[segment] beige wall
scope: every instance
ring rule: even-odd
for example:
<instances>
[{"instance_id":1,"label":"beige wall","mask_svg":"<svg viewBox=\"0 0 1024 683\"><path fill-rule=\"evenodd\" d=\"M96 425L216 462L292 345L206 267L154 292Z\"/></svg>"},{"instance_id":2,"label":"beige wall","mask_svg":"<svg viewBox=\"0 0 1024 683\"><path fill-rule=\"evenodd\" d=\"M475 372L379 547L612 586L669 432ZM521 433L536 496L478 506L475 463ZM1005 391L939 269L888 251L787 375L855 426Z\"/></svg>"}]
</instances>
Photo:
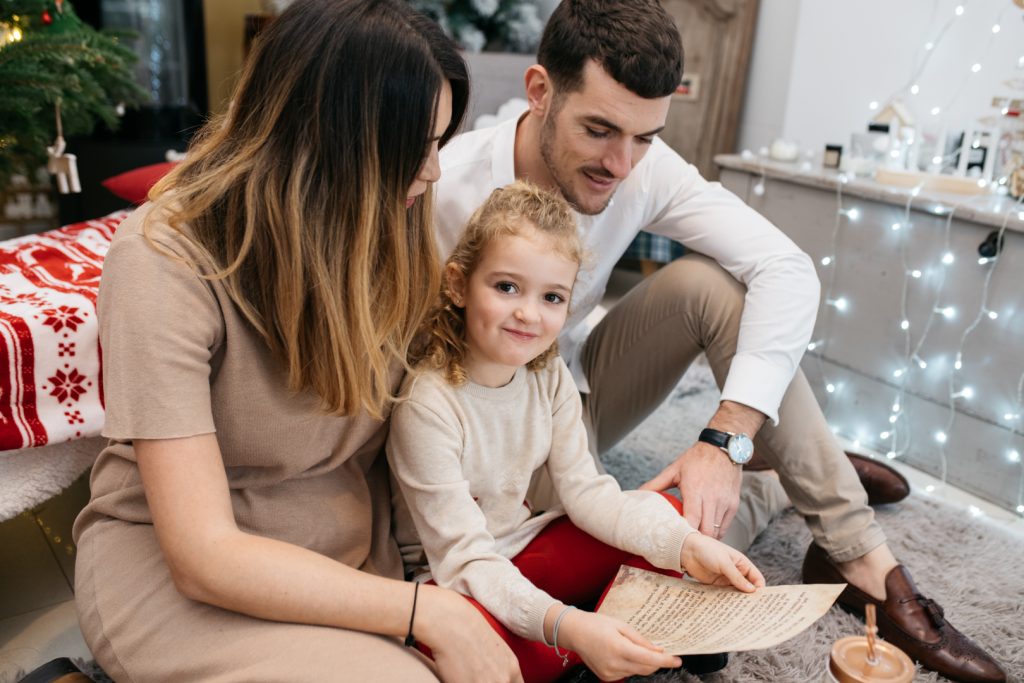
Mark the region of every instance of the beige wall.
<instances>
[{"instance_id":1,"label":"beige wall","mask_svg":"<svg viewBox=\"0 0 1024 683\"><path fill-rule=\"evenodd\" d=\"M244 16L248 13L257 13L262 10L261 0L204 0L204 11L209 105L212 113L220 113L225 109L243 60L244 26Z\"/></svg>"}]
</instances>

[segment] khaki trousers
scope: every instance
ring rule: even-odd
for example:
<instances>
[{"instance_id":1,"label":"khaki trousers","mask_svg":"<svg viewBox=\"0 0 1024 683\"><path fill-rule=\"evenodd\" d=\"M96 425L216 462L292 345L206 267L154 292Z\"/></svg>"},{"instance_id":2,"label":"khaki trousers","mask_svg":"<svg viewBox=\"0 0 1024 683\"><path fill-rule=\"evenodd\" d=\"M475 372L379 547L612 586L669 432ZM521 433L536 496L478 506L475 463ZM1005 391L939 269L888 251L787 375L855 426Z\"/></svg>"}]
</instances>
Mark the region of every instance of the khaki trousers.
<instances>
[{"instance_id":1,"label":"khaki trousers","mask_svg":"<svg viewBox=\"0 0 1024 683\"><path fill-rule=\"evenodd\" d=\"M715 262L699 254L691 254L660 269L628 292L593 330L583 347L582 362L591 392L583 396L585 417L596 453L603 453L624 437L664 401L698 354L705 353L719 387L723 386L736 348L746 289ZM755 438L756 452L777 471L782 488L807 524L815 540L838 563L858 558L886 541L855 471L835 440L802 371L798 370L782 401L778 427L766 422ZM740 508L733 527L723 540L744 551L785 501L773 478L745 472ZM679 454L692 444L679 443Z\"/></svg>"}]
</instances>

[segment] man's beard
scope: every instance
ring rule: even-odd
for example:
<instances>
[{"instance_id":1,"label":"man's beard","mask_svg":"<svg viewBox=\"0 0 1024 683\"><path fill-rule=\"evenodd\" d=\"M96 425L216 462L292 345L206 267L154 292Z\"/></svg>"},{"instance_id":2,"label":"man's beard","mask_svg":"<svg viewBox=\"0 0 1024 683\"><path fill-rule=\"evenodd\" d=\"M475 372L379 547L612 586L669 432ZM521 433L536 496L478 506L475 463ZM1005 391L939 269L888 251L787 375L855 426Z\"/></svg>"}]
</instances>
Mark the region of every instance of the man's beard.
<instances>
[{"instance_id":1,"label":"man's beard","mask_svg":"<svg viewBox=\"0 0 1024 683\"><path fill-rule=\"evenodd\" d=\"M614 191L610 194L607 200L597 209L583 206L579 199L573 191L568 178L563 177L558 168L554 150L554 141L556 134L554 121L558 112L553 110L544 120L540 133L540 150L542 159L551 177L557 186L564 199L571 204L576 211L583 215L597 215L603 212L611 201Z\"/></svg>"}]
</instances>

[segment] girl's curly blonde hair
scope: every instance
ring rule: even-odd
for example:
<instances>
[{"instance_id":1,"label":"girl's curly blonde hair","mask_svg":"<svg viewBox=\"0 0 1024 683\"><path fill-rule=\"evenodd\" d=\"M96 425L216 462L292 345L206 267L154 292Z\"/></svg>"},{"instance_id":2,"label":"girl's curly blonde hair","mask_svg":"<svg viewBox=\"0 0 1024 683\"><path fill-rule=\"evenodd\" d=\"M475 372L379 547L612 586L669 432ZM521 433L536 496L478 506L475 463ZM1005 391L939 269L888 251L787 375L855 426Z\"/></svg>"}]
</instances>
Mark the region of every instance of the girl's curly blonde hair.
<instances>
[{"instance_id":1,"label":"girl's curly blonde hair","mask_svg":"<svg viewBox=\"0 0 1024 683\"><path fill-rule=\"evenodd\" d=\"M497 237L521 235L528 229L533 229L549 238L554 250L582 266L584 251L572 210L563 198L524 181L517 181L502 188L496 189L471 217L460 240L446 264L446 273L454 265L467 282L478 265L487 246ZM425 321L419 353L413 353L412 363L442 371L451 385L458 386L467 381L467 374L463 364L467 350L465 338L465 310L453 302L448 277L444 277L438 304ZM526 365L529 370L541 370L557 352L557 341Z\"/></svg>"}]
</instances>

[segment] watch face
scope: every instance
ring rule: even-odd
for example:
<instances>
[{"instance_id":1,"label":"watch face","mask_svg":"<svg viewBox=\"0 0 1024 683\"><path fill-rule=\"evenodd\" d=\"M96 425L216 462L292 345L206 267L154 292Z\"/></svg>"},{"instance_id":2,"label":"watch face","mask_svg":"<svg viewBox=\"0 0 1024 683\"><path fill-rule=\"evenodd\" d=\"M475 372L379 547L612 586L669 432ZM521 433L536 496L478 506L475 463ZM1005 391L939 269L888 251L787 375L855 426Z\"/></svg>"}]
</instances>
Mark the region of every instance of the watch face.
<instances>
[{"instance_id":1,"label":"watch face","mask_svg":"<svg viewBox=\"0 0 1024 683\"><path fill-rule=\"evenodd\" d=\"M746 464L752 458L754 447L751 439L744 434L736 434L730 438L727 447L728 453L733 462L740 464Z\"/></svg>"}]
</instances>

